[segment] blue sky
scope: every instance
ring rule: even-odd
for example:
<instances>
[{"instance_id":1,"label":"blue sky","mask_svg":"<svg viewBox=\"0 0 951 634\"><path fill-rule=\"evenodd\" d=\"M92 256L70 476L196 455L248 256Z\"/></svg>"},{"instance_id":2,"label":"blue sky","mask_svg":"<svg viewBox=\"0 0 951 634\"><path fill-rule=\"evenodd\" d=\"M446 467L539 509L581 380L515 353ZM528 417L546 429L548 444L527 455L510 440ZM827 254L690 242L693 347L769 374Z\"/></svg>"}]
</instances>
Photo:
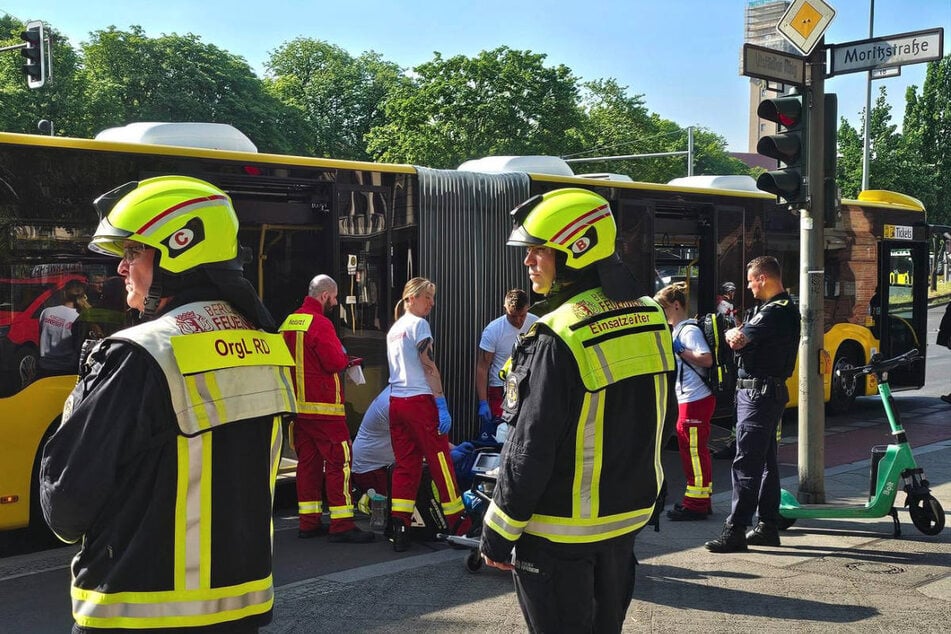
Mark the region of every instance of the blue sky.
<instances>
[{"instance_id":1,"label":"blue sky","mask_svg":"<svg viewBox=\"0 0 951 634\"><path fill-rule=\"evenodd\" d=\"M89 32L113 25L123 30L136 23L150 36L191 33L247 60L261 77L268 54L285 42L299 36L325 40L356 55L369 49L406 68L430 60L435 50L448 57L459 54L470 56L502 45L546 54L549 65L565 64L584 80L614 77L633 94L643 94L648 109L683 126L699 125L725 136L732 151L747 150L748 80L738 74L747 0L411 0L266 0L258 3L245 0L124 0L0 0L0 9L23 20L40 19L68 36L74 45L88 39ZM875 1L875 36L944 27L946 54L951 51L951 0L827 0L837 12L826 33L826 43L843 43L869 37L869 5ZM825 91L838 93L839 113L858 127L866 92L865 72L829 78ZM873 81L873 101L880 85L886 86L895 124L901 124L906 86L923 84L925 64L903 66L901 77Z\"/></svg>"}]
</instances>

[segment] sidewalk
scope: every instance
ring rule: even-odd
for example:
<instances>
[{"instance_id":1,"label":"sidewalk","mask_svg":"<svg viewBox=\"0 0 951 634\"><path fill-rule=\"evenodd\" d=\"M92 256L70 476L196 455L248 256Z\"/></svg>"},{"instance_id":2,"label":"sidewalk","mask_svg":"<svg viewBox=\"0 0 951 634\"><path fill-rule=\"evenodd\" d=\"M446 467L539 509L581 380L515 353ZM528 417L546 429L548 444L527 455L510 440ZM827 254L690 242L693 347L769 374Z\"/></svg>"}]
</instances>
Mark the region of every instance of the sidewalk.
<instances>
[{"instance_id":1,"label":"sidewalk","mask_svg":"<svg viewBox=\"0 0 951 634\"><path fill-rule=\"evenodd\" d=\"M710 521L673 523L662 520L660 533L647 528L638 537L636 550L639 560L635 595L623 630L627 632L847 632L890 631L945 632L951 627L951 528L932 538L922 534L912 525L907 511L899 509L903 538L893 540L891 517L867 520L800 520L783 534L781 548L753 548L747 553L716 555L705 550L702 543L718 534L730 504L729 491L714 495L715 514ZM509 574L485 568L470 574L462 564L468 552L437 545L414 545L414 557L367 566L277 587L274 621L264 632L525 632ZM910 433L918 461L943 507L951 511L951 438L924 446ZM863 502L868 490L868 446L863 446L862 459L825 470L826 500ZM907 421L951 426L951 413L924 400L921 407L907 412ZM798 489L797 477L784 479L784 488ZM856 434L830 430L830 434L848 438ZM900 492L896 504L903 504L904 494Z\"/></svg>"}]
</instances>

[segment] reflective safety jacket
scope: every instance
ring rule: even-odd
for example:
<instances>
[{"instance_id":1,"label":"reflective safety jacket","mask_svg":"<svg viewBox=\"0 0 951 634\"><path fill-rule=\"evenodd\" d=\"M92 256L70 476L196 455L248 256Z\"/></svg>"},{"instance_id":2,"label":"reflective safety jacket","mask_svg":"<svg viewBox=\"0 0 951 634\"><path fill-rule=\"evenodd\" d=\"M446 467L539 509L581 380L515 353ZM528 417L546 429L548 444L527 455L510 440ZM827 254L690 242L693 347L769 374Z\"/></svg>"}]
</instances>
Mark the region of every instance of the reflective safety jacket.
<instances>
[{"instance_id":1,"label":"reflective safety jacket","mask_svg":"<svg viewBox=\"0 0 951 634\"><path fill-rule=\"evenodd\" d=\"M281 453L281 414L294 412L294 397L289 375L292 361L281 336L256 330L225 301L200 301L175 307L152 321L120 331L98 343L85 364L83 374L64 407L62 424L44 448L40 475L42 507L52 530L66 542L82 541L82 548L72 563L72 609L78 630L212 627L239 621L260 626L269 622L273 601L272 562L272 510L274 483Z\"/></svg>"},{"instance_id":2,"label":"reflective safety jacket","mask_svg":"<svg viewBox=\"0 0 951 634\"><path fill-rule=\"evenodd\" d=\"M345 418L345 409L341 372L347 368L348 358L330 320L324 315L322 306L314 298L307 296L300 308L286 318L280 329L295 361L294 382L297 399L298 416L316 418Z\"/></svg>"},{"instance_id":3,"label":"reflective safety jacket","mask_svg":"<svg viewBox=\"0 0 951 634\"><path fill-rule=\"evenodd\" d=\"M575 295L541 318L516 346L506 381L503 419L514 425L504 445L498 482L486 516L481 550L495 561L508 561L513 544L525 533L557 543L582 545L603 541L639 530L650 518L663 477L660 455L664 425L671 400L675 364L670 333L662 308L650 298L620 303L608 299L599 287Z\"/></svg>"}]
</instances>

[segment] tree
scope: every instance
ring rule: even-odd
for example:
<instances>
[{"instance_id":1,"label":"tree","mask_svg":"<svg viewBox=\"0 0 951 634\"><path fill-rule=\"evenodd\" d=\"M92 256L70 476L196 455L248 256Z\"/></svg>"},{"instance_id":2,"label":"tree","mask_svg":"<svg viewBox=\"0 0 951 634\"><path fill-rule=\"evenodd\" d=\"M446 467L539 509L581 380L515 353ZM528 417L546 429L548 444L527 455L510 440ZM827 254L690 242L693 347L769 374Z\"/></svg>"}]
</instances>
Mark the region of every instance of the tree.
<instances>
[{"instance_id":1,"label":"tree","mask_svg":"<svg viewBox=\"0 0 951 634\"><path fill-rule=\"evenodd\" d=\"M906 93L906 109L903 128L906 137L909 154L919 158L921 165L920 176L924 182L916 195L923 200L929 212L929 222L951 225L951 54L928 64L922 94L918 97L916 85L909 87Z\"/></svg>"},{"instance_id":2,"label":"tree","mask_svg":"<svg viewBox=\"0 0 951 634\"><path fill-rule=\"evenodd\" d=\"M577 103L578 93L577 80L566 66L545 67L545 55L501 47L470 58L460 55L445 60L437 51L433 59L413 69L415 77L410 81L399 85L383 100L385 123L373 127L367 136L370 156L383 161L416 163L433 167L454 168L465 160L489 155L564 154L571 152L569 132L579 127L582 119Z\"/></svg>"},{"instance_id":3,"label":"tree","mask_svg":"<svg viewBox=\"0 0 951 634\"><path fill-rule=\"evenodd\" d=\"M302 124L296 111L264 91L263 85L243 58L231 54L213 45L202 43L200 37L192 34L181 36L174 34L148 39L140 26L132 26L128 32L113 28L92 32L91 41L81 46L85 63L83 74L89 111L87 129L91 132L136 121L164 121L229 123L241 130L264 152L291 152L298 148Z\"/></svg>"},{"instance_id":4,"label":"tree","mask_svg":"<svg viewBox=\"0 0 951 634\"><path fill-rule=\"evenodd\" d=\"M42 88L29 90L22 69L23 57L15 50L0 54L0 113L0 130L12 132L36 134L38 120L45 119L52 121L55 133L59 135L74 133L85 115L82 97L82 87L76 77L79 58L67 39L62 37L54 30L47 26L46 32L52 47L53 71ZM9 15L0 16L0 46L21 44L20 33L26 25Z\"/></svg>"},{"instance_id":5,"label":"tree","mask_svg":"<svg viewBox=\"0 0 951 634\"><path fill-rule=\"evenodd\" d=\"M885 87L880 87L878 97L870 112L869 125L869 169L868 180L870 189L885 189L910 194L924 200L934 188L932 178L920 152L908 141L915 135L901 134L892 122L891 108L886 99L887 95ZM862 185L863 137L843 120L839 130L839 158L837 170L837 182L843 197L854 198L859 194ZM862 123L864 129L864 112Z\"/></svg>"},{"instance_id":6,"label":"tree","mask_svg":"<svg viewBox=\"0 0 951 634\"><path fill-rule=\"evenodd\" d=\"M580 128L576 133L581 147L586 148L583 153L598 156L660 153L686 151L688 147L688 131L672 121L648 112L642 95L628 96L628 87L619 85L614 79L602 79L582 84L580 104L584 119ZM634 180L664 183L687 174L687 156L673 156L581 163L584 172L613 172L631 176ZM694 133L694 166L696 174L749 174L749 167L728 155L725 139L705 129L695 128Z\"/></svg>"},{"instance_id":7,"label":"tree","mask_svg":"<svg viewBox=\"0 0 951 634\"><path fill-rule=\"evenodd\" d=\"M306 153L336 158L368 160L365 137L371 128L383 124L384 120L380 104L394 87L406 81L397 65L383 60L379 54L371 51L354 57L338 46L310 38L298 38L283 45L272 53L266 67L271 75L265 81L268 92L285 104L296 109L307 125Z\"/></svg>"}]
</instances>

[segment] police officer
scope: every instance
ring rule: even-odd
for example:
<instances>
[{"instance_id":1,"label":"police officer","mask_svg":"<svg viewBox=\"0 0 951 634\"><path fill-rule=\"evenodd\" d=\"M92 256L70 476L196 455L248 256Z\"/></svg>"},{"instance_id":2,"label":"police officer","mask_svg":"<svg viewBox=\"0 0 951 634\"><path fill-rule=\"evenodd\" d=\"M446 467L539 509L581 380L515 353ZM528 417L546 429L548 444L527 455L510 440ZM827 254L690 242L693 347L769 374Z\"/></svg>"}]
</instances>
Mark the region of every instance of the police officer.
<instances>
[{"instance_id":1,"label":"police officer","mask_svg":"<svg viewBox=\"0 0 951 634\"><path fill-rule=\"evenodd\" d=\"M281 455L281 416L294 410L290 355L269 314L243 275L237 240L238 220L228 195L207 182L180 176L165 176L125 184L95 201L102 218L89 248L120 259L117 272L124 278L128 305L139 311L144 321L98 341L82 364L79 382L65 403L61 424L44 447L40 472L41 502L46 520L61 540L83 544L72 562L72 608L75 632L151 630L253 632L270 621L273 601L272 560L273 481Z\"/></svg>"},{"instance_id":2,"label":"police officer","mask_svg":"<svg viewBox=\"0 0 951 634\"><path fill-rule=\"evenodd\" d=\"M754 258L747 266L748 287L754 298L762 303L759 308L742 326L728 330L725 338L738 357L736 455L732 467L732 507L721 534L717 539L706 542L705 547L712 552L721 553L746 551L748 545L780 546L778 529L780 494L778 466L778 427L789 398L786 380L792 373L796 359L800 330L799 314L783 286L779 262L771 255ZM754 512L758 515L758 524L747 533Z\"/></svg>"},{"instance_id":3,"label":"police officer","mask_svg":"<svg viewBox=\"0 0 951 634\"><path fill-rule=\"evenodd\" d=\"M546 298L532 308L541 317L515 347L505 385L503 419L512 429L503 448L497 486L486 516L480 547L488 565L514 572L517 596L530 631L620 631L634 589L634 536L650 519L662 480L660 456L666 414L677 412L672 383L674 364L671 338L662 308L650 297L636 298L636 283L615 253L616 226L607 200L589 190L561 189L531 198L513 211L516 224L507 244L526 248L525 260L533 290Z\"/></svg>"}]
</instances>

